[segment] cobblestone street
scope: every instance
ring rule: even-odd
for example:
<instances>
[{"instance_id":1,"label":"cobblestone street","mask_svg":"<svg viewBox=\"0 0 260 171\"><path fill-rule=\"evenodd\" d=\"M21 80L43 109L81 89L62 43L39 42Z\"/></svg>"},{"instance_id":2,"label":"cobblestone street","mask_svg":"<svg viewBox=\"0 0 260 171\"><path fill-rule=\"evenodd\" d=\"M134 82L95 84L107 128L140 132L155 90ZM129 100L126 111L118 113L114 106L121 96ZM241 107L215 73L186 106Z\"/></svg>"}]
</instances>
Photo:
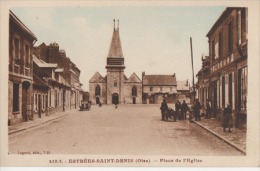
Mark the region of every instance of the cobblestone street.
<instances>
[{"instance_id":1,"label":"cobblestone street","mask_svg":"<svg viewBox=\"0 0 260 171\"><path fill-rule=\"evenodd\" d=\"M36 150L39 152L49 152L52 154L87 154L136 155L218 155L243 155L242 153L214 136L194 123L189 123L188 121L166 122L161 121L159 105L119 105L117 109L112 105L104 105L100 108L93 105L90 111L76 111L61 119L21 133L9 135L9 153L32 152Z\"/></svg>"}]
</instances>

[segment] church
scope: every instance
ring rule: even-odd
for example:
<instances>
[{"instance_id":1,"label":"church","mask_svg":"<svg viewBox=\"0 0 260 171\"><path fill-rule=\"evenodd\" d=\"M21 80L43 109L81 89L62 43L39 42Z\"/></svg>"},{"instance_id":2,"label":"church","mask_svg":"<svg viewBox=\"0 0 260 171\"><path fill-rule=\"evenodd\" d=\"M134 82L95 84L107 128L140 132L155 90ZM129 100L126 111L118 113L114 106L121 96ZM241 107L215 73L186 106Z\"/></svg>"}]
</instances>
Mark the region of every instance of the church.
<instances>
[{"instance_id":1,"label":"church","mask_svg":"<svg viewBox=\"0 0 260 171\"><path fill-rule=\"evenodd\" d=\"M114 21L114 26L112 38L109 51L107 58L106 65L107 75L103 77L99 72L96 72L89 82L89 98L92 102L92 104L100 104L98 103L107 104L142 104L142 82L140 78L134 73L128 78L124 75L124 69L126 68L124 64L124 60L119 33L119 19L117 22L117 29L115 26L115 19Z\"/></svg>"}]
</instances>

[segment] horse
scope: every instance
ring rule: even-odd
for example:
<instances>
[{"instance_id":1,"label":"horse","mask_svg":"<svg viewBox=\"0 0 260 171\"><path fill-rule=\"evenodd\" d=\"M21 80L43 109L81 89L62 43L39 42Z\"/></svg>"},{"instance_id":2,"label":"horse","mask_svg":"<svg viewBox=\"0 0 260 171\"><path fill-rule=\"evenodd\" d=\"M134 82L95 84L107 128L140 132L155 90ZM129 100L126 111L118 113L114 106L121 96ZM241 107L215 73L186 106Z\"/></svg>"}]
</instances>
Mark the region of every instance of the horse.
<instances>
[{"instance_id":1,"label":"horse","mask_svg":"<svg viewBox=\"0 0 260 171\"><path fill-rule=\"evenodd\" d=\"M172 109L173 108L168 108L168 110L166 110L165 115L166 122L167 120L168 122L168 118L172 118L173 117L175 123L177 119L177 112Z\"/></svg>"}]
</instances>

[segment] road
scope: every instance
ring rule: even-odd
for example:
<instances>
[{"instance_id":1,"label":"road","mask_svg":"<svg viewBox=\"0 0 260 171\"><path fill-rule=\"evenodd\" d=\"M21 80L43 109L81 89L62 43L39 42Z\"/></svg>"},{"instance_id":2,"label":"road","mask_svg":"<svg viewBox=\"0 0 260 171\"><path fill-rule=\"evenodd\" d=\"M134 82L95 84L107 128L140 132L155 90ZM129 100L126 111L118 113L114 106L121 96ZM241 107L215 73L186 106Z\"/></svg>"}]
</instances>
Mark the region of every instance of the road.
<instances>
[{"instance_id":1,"label":"road","mask_svg":"<svg viewBox=\"0 0 260 171\"><path fill-rule=\"evenodd\" d=\"M9 136L9 153L30 152L36 151L43 152L48 152L52 154L90 154L119 155L176 155L180 156L189 155L203 156L210 155L219 156L242 155L239 151L217 138L205 130L194 124L187 121L168 122L160 121L160 113L159 106L153 105L119 105L117 109L110 105L104 105L100 108L97 106L92 106L91 111L76 111L64 118L31 130Z\"/></svg>"}]
</instances>

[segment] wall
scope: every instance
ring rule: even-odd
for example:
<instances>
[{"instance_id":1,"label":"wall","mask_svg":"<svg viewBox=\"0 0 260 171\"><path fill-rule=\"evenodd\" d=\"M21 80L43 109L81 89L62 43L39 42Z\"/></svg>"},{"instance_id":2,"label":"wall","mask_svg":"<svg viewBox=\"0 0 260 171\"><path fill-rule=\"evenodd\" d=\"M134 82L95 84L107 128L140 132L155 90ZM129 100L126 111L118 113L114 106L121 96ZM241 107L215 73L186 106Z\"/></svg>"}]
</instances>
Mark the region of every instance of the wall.
<instances>
[{"instance_id":1,"label":"wall","mask_svg":"<svg viewBox=\"0 0 260 171\"><path fill-rule=\"evenodd\" d=\"M144 88L143 92L148 94L161 93L171 93L169 94L177 93L177 86L143 86L143 90ZM153 91L150 91L150 87L153 87ZM160 87L162 87L162 91L160 91ZM172 87L172 91L170 91L170 87Z\"/></svg>"},{"instance_id":2,"label":"wall","mask_svg":"<svg viewBox=\"0 0 260 171\"><path fill-rule=\"evenodd\" d=\"M121 103L126 104L133 104L132 88L134 86L136 86L137 90L137 96L135 97L136 99L136 104L141 104L142 102L142 83L124 83L123 88L123 102Z\"/></svg>"},{"instance_id":3,"label":"wall","mask_svg":"<svg viewBox=\"0 0 260 171\"><path fill-rule=\"evenodd\" d=\"M119 96L119 105L121 102L122 104L124 100L123 93L124 89L123 91L124 72L123 69L108 69L107 74L107 104L112 104L112 94L117 93ZM117 87L114 86L114 82L117 82Z\"/></svg>"},{"instance_id":4,"label":"wall","mask_svg":"<svg viewBox=\"0 0 260 171\"><path fill-rule=\"evenodd\" d=\"M106 98L106 92L107 90L106 83L89 83L89 99L91 100L92 104L96 104L96 100L95 89L97 85L99 85L101 89L100 96L98 96L100 101L102 104L106 104L107 103Z\"/></svg>"}]
</instances>

